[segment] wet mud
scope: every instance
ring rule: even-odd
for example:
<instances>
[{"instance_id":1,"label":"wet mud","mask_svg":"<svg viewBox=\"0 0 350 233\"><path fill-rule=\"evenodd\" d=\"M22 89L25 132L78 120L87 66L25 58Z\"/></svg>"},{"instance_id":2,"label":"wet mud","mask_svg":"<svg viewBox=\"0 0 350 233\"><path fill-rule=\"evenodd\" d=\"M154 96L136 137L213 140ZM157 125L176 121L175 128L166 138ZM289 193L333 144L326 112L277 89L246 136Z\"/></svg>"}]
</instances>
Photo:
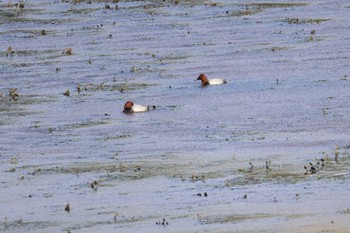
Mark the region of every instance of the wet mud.
<instances>
[{"instance_id":1,"label":"wet mud","mask_svg":"<svg viewBox=\"0 0 350 233\"><path fill-rule=\"evenodd\" d=\"M350 5L346 0L280 1L204 1L200 0L100 1L89 0L55 1L0 1L0 209L0 232L283 232L349 232L350 133L349 38L349 19ZM157 108L141 114L123 114L123 105L128 100ZM203 87L195 80L203 72L210 78L225 78L227 84Z\"/></svg>"}]
</instances>

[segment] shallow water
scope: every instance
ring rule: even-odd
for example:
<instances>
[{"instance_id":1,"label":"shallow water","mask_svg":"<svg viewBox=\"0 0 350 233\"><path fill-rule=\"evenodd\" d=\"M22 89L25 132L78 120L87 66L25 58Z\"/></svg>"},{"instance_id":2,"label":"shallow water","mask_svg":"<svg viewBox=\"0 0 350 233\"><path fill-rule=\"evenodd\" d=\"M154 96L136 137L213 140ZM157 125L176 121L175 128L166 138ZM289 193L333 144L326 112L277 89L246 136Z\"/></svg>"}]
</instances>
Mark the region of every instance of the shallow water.
<instances>
[{"instance_id":1,"label":"shallow water","mask_svg":"<svg viewBox=\"0 0 350 233\"><path fill-rule=\"evenodd\" d=\"M349 133L349 18L350 4L346 1L273 1L269 4L251 1L154 1L122 1L118 3L97 1L75 3L62 1L28 1L23 10L0 0L0 94L0 176L0 231L15 232L233 232L347 232L349 225ZM157 105L156 109L143 114L124 115L121 108L127 100L146 105ZM225 85L202 88L196 79L201 72L210 77L223 77L229 82ZM67 48L72 48L72 56L62 52ZM9 94L14 87L18 97ZM14 53L5 53L10 45ZM311 162L317 171L310 172ZM69 202L70 212L64 211ZM70 96L63 95L69 89Z\"/></svg>"}]
</instances>

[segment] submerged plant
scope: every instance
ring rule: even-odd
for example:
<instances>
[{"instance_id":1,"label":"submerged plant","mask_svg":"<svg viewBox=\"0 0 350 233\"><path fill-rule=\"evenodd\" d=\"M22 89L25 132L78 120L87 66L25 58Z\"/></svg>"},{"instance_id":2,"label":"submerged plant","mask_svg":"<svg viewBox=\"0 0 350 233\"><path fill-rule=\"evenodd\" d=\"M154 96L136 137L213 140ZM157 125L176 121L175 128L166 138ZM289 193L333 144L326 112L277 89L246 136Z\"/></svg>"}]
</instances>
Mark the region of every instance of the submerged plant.
<instances>
[{"instance_id":1,"label":"submerged plant","mask_svg":"<svg viewBox=\"0 0 350 233\"><path fill-rule=\"evenodd\" d=\"M6 6L10 8L12 7L21 8L19 9L24 9L25 6L27 2L27 0L26 1L22 1L22 0L14 4L10 1Z\"/></svg>"},{"instance_id":2,"label":"submerged plant","mask_svg":"<svg viewBox=\"0 0 350 233\"><path fill-rule=\"evenodd\" d=\"M70 92L68 88L65 93L64 91L64 96L70 97L68 96L70 96Z\"/></svg>"},{"instance_id":3,"label":"submerged plant","mask_svg":"<svg viewBox=\"0 0 350 233\"><path fill-rule=\"evenodd\" d=\"M327 21L330 19L319 19L303 18L286 18L283 20L281 20L290 24L310 24L314 23L318 24L325 21Z\"/></svg>"},{"instance_id":4,"label":"submerged plant","mask_svg":"<svg viewBox=\"0 0 350 233\"><path fill-rule=\"evenodd\" d=\"M134 73L139 72L140 68L136 67L137 66L132 66L130 70L131 73Z\"/></svg>"},{"instance_id":5,"label":"submerged plant","mask_svg":"<svg viewBox=\"0 0 350 233\"><path fill-rule=\"evenodd\" d=\"M64 211L65 210L68 214L70 211L70 203L68 203L65 207Z\"/></svg>"},{"instance_id":6,"label":"submerged plant","mask_svg":"<svg viewBox=\"0 0 350 233\"><path fill-rule=\"evenodd\" d=\"M334 151L335 160L337 161L338 160L339 152L339 148L337 144L336 147Z\"/></svg>"},{"instance_id":7,"label":"submerged plant","mask_svg":"<svg viewBox=\"0 0 350 233\"><path fill-rule=\"evenodd\" d=\"M72 48L65 48L62 52L62 54L71 55L72 55Z\"/></svg>"},{"instance_id":8,"label":"submerged plant","mask_svg":"<svg viewBox=\"0 0 350 233\"><path fill-rule=\"evenodd\" d=\"M12 88L14 89L10 89L9 92L8 96L10 97L10 100L17 101L19 97L19 94L17 92L17 88Z\"/></svg>"},{"instance_id":9,"label":"submerged plant","mask_svg":"<svg viewBox=\"0 0 350 233\"><path fill-rule=\"evenodd\" d=\"M14 52L12 49L11 45L10 48L9 46L6 52L6 55L8 58L9 54L11 58Z\"/></svg>"}]
</instances>

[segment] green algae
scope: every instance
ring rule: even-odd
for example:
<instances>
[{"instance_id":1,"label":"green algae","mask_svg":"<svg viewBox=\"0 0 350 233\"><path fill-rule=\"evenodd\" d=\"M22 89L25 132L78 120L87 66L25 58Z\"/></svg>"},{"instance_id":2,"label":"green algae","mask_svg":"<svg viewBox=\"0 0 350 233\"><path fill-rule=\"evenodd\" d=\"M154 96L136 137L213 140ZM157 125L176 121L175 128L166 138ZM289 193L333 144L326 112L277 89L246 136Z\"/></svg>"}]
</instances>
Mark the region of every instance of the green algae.
<instances>
[{"instance_id":1,"label":"green algae","mask_svg":"<svg viewBox=\"0 0 350 233\"><path fill-rule=\"evenodd\" d=\"M330 20L332 19L320 18L290 18L286 18L281 20L282 22L286 22L290 24L319 24L323 22L325 22Z\"/></svg>"},{"instance_id":2,"label":"green algae","mask_svg":"<svg viewBox=\"0 0 350 233\"><path fill-rule=\"evenodd\" d=\"M280 2L272 3L264 2L266 3L249 3L245 5L248 6L262 8L280 8L295 7L300 7L309 5L306 3L284 3Z\"/></svg>"},{"instance_id":3,"label":"green algae","mask_svg":"<svg viewBox=\"0 0 350 233\"><path fill-rule=\"evenodd\" d=\"M198 215L198 221L202 224L209 224L222 223L220 224L227 223L234 223L251 220L255 220L269 218L275 217L274 215L262 213L256 213L254 214L243 214L223 215Z\"/></svg>"}]
</instances>

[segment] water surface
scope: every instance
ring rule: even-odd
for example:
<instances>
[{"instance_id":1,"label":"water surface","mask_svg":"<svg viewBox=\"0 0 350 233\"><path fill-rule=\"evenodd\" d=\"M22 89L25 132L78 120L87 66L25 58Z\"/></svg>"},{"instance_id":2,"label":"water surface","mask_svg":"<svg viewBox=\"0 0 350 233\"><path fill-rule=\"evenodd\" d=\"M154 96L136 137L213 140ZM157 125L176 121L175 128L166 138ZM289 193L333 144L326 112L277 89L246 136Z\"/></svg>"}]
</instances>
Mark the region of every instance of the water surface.
<instances>
[{"instance_id":1,"label":"water surface","mask_svg":"<svg viewBox=\"0 0 350 233\"><path fill-rule=\"evenodd\" d=\"M21 9L5 1L0 1L0 117L0 189L0 230L6 232L233 232L346 232L349 227L349 121L349 3L344 0L282 1L259 2L249 1L118 1L83 1L76 3L69 1L41 1L31 0ZM128 99L140 104L158 106L155 110L142 114L124 115L121 108ZM225 78L228 84L202 88L196 79L201 72L212 78ZM9 94L15 87L18 97ZM67 48L72 48L72 55L65 53ZM64 211L69 202L70 211ZM310 171L312 165L317 172Z\"/></svg>"}]
</instances>

